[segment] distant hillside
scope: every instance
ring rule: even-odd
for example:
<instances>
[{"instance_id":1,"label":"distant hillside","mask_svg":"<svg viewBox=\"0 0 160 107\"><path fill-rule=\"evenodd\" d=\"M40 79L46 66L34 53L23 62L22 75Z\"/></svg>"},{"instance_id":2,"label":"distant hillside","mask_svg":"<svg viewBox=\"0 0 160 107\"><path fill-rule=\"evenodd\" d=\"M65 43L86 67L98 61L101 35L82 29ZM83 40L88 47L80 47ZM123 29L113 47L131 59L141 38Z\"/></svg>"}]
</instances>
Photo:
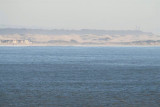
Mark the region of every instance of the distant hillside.
<instances>
[{"instance_id":1,"label":"distant hillside","mask_svg":"<svg viewBox=\"0 0 160 107\"><path fill-rule=\"evenodd\" d=\"M138 30L101 30L87 29L75 30L71 30L55 29L51 30L37 29L21 29L7 28L3 28L5 29L0 29L0 35L18 34L22 35L27 34L37 34L52 35L68 35L73 34L82 35L86 34L99 35L154 35L150 32L145 32Z\"/></svg>"},{"instance_id":2,"label":"distant hillside","mask_svg":"<svg viewBox=\"0 0 160 107\"><path fill-rule=\"evenodd\" d=\"M160 46L160 36L158 35L156 35L150 32L145 32L137 30L92 30L88 29L76 30L59 30L55 29L51 30L37 29L18 29L7 28L3 29L0 29L0 46L5 46L10 45L8 46L16 45L25 46L23 45L32 46L152 46Z\"/></svg>"}]
</instances>

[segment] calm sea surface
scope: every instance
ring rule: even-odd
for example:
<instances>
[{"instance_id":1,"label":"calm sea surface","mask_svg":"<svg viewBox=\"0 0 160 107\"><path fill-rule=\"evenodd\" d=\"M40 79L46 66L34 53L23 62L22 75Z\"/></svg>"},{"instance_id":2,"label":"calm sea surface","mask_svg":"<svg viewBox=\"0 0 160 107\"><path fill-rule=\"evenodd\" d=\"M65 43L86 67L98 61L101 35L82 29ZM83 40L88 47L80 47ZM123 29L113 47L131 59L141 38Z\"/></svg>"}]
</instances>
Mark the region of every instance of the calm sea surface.
<instances>
[{"instance_id":1,"label":"calm sea surface","mask_svg":"<svg viewBox=\"0 0 160 107\"><path fill-rule=\"evenodd\" d=\"M160 107L160 47L0 47L0 107Z\"/></svg>"}]
</instances>

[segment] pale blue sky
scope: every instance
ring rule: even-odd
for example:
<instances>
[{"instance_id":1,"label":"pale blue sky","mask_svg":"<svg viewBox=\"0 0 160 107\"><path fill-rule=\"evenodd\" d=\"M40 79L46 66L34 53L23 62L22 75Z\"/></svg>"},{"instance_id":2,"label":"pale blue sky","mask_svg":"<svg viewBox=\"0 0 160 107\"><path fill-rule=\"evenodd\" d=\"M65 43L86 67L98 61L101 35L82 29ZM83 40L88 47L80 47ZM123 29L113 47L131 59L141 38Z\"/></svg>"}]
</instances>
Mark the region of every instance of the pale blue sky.
<instances>
[{"instance_id":1,"label":"pale blue sky","mask_svg":"<svg viewBox=\"0 0 160 107\"><path fill-rule=\"evenodd\" d=\"M0 27L3 27L5 25L12 27L16 26L17 27L47 28L68 29L79 29L83 28L90 29L105 29L114 30L119 29L123 30L128 29L135 29L137 25L138 26L139 26L141 30L152 32L160 34L160 0L0 0Z\"/></svg>"}]
</instances>

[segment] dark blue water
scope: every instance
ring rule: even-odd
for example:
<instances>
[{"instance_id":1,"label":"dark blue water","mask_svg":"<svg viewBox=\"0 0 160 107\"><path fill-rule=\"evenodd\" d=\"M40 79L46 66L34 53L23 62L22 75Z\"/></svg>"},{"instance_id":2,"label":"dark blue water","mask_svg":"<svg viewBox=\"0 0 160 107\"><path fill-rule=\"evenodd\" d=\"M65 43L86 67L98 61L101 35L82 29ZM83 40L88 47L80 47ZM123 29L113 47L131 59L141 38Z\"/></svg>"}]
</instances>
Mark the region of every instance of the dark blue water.
<instances>
[{"instance_id":1,"label":"dark blue water","mask_svg":"<svg viewBox=\"0 0 160 107\"><path fill-rule=\"evenodd\" d=\"M0 47L0 107L107 107L159 107L160 105L160 47Z\"/></svg>"}]
</instances>

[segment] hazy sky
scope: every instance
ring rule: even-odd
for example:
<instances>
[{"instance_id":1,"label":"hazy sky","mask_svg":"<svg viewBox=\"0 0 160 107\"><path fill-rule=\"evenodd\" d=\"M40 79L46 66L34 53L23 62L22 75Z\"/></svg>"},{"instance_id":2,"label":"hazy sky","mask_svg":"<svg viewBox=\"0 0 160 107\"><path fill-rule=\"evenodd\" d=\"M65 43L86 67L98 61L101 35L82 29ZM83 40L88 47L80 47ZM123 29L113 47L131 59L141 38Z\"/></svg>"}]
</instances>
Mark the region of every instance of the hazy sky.
<instances>
[{"instance_id":1,"label":"hazy sky","mask_svg":"<svg viewBox=\"0 0 160 107\"><path fill-rule=\"evenodd\" d=\"M128 29L135 29L137 25L142 30L147 31L151 31L160 34L160 0L0 0L0 27L2 27L6 25L8 26L15 27L13 26L23 27L42 28L73 29L89 28L92 29L114 29L112 30L121 29L123 30Z\"/></svg>"}]
</instances>

